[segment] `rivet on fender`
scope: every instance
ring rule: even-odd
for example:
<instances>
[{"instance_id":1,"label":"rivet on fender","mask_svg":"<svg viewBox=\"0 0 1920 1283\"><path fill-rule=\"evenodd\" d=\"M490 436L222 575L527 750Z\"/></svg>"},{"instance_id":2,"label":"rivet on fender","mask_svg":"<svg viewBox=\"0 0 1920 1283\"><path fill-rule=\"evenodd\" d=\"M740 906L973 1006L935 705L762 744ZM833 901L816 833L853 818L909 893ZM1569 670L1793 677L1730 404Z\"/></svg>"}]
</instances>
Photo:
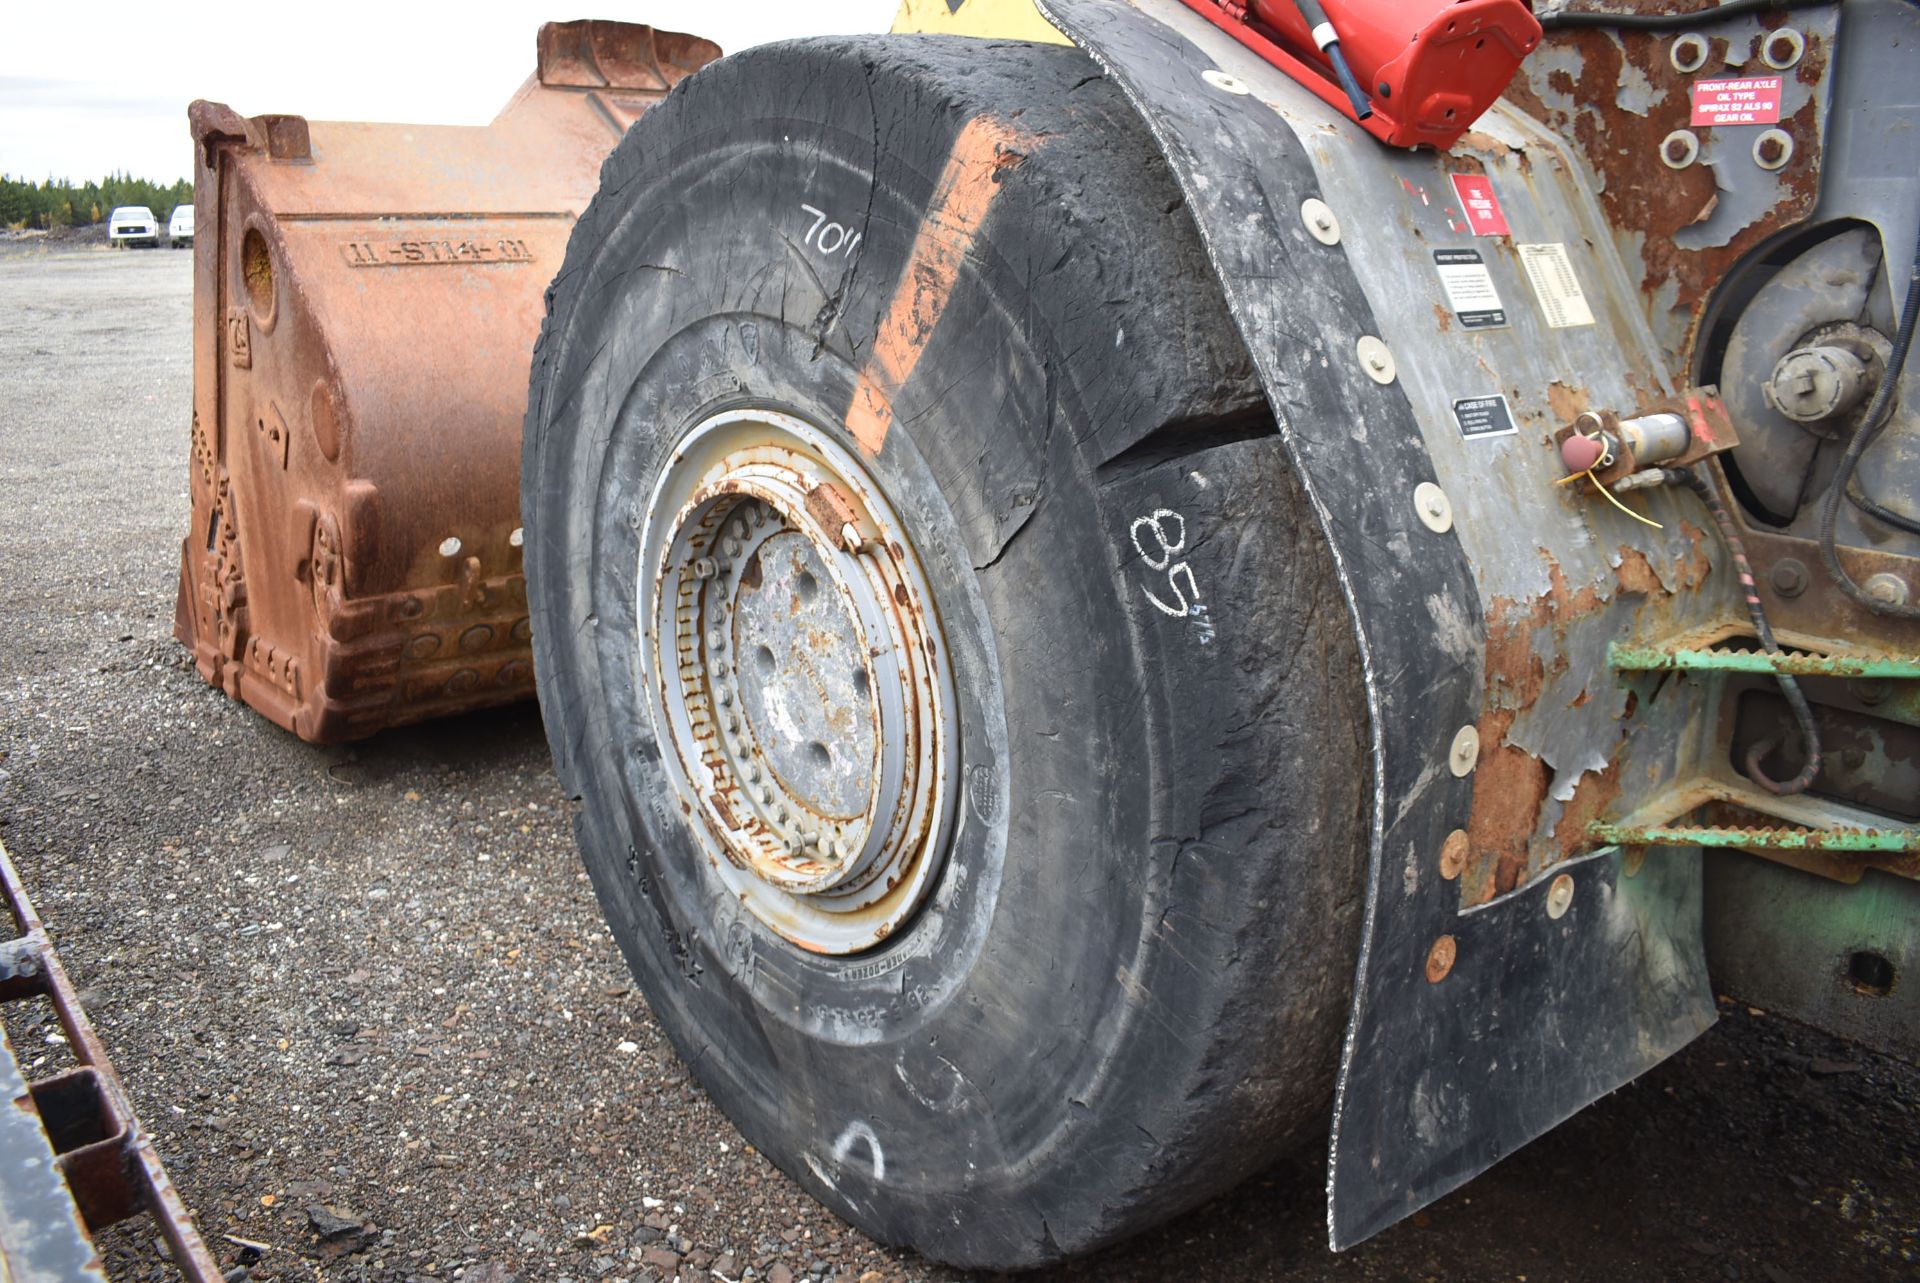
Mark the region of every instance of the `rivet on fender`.
<instances>
[{"instance_id":1,"label":"rivet on fender","mask_svg":"<svg viewBox=\"0 0 1920 1283\"><path fill-rule=\"evenodd\" d=\"M1329 205L1317 198L1308 198L1302 204L1300 211L1303 222L1311 235L1322 244L1331 246L1337 244L1341 237L1340 225Z\"/></svg>"},{"instance_id":2,"label":"rivet on fender","mask_svg":"<svg viewBox=\"0 0 1920 1283\"><path fill-rule=\"evenodd\" d=\"M1454 937L1449 934L1438 937L1431 947L1425 963L1425 975L1429 982L1437 984L1449 975L1457 956L1457 945Z\"/></svg>"},{"instance_id":3,"label":"rivet on fender","mask_svg":"<svg viewBox=\"0 0 1920 1283\"><path fill-rule=\"evenodd\" d=\"M1251 92L1246 84L1229 74L1217 69L1209 68L1201 73L1203 80L1211 86L1226 93L1238 96L1246 96Z\"/></svg>"},{"instance_id":4,"label":"rivet on fender","mask_svg":"<svg viewBox=\"0 0 1920 1283\"><path fill-rule=\"evenodd\" d=\"M1396 376L1396 368L1393 356L1383 341L1374 336L1366 335L1357 340L1356 351L1362 367L1370 378L1382 385L1392 384Z\"/></svg>"},{"instance_id":5,"label":"rivet on fender","mask_svg":"<svg viewBox=\"0 0 1920 1283\"><path fill-rule=\"evenodd\" d=\"M1550 919L1557 920L1564 916L1570 906L1575 890L1574 880L1570 874L1562 873L1553 880L1549 887L1546 899L1546 911Z\"/></svg>"},{"instance_id":6,"label":"rivet on fender","mask_svg":"<svg viewBox=\"0 0 1920 1283\"><path fill-rule=\"evenodd\" d=\"M1453 739L1449 755L1449 767L1455 777L1464 778L1474 770L1479 753L1479 738L1476 726L1468 725L1460 728Z\"/></svg>"},{"instance_id":7,"label":"rivet on fender","mask_svg":"<svg viewBox=\"0 0 1920 1283\"><path fill-rule=\"evenodd\" d=\"M1453 520L1450 501L1444 491L1435 482L1422 482L1414 488L1414 506L1422 524L1435 533L1444 534L1452 528Z\"/></svg>"}]
</instances>

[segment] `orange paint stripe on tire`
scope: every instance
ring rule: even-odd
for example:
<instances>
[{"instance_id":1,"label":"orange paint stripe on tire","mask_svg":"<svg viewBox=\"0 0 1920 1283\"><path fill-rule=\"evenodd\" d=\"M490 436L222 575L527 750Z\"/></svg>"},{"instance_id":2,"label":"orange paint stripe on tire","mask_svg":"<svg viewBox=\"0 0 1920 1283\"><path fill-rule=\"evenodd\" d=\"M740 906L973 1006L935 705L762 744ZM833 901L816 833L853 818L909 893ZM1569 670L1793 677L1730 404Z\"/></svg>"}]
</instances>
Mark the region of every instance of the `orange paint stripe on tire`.
<instances>
[{"instance_id":1,"label":"orange paint stripe on tire","mask_svg":"<svg viewBox=\"0 0 1920 1283\"><path fill-rule=\"evenodd\" d=\"M1033 140L1005 123L985 116L969 120L956 138L914 242L907 262L855 390L845 421L862 451L877 456L893 421L892 401L911 376L951 297L963 261L1000 187L1000 175L1023 160Z\"/></svg>"}]
</instances>

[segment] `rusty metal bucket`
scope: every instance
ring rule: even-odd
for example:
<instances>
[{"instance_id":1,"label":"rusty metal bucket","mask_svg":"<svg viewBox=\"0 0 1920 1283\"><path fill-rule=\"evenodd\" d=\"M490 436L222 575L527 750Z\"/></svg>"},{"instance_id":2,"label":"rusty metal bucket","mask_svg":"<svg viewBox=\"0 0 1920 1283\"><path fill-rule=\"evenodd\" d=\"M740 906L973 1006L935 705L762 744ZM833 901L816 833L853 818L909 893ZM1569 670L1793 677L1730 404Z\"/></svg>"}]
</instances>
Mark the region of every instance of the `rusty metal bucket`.
<instances>
[{"instance_id":1,"label":"rusty metal bucket","mask_svg":"<svg viewBox=\"0 0 1920 1283\"><path fill-rule=\"evenodd\" d=\"M191 528L184 541L175 628L206 680L308 741L357 739L389 726L528 697L534 690L517 510L520 437L530 356L543 312L543 295L574 223L597 189L601 162L629 125L679 80L721 54L708 40L624 23L584 21L542 26L535 73L488 127L316 122L282 114L243 118L224 105L198 101L188 111L197 154Z\"/></svg>"}]
</instances>

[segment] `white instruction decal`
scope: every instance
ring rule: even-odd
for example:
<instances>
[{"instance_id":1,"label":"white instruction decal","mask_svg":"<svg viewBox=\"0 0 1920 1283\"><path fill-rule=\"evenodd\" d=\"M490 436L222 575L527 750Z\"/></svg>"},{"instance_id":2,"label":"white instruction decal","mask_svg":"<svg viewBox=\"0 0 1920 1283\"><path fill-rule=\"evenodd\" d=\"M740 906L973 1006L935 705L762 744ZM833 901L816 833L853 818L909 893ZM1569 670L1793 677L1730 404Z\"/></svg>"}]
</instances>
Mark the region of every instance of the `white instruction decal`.
<instances>
[{"instance_id":1,"label":"white instruction decal","mask_svg":"<svg viewBox=\"0 0 1920 1283\"><path fill-rule=\"evenodd\" d=\"M1452 403L1453 413L1462 436L1469 440L1518 434L1505 396L1498 394L1455 399Z\"/></svg>"},{"instance_id":2,"label":"white instruction decal","mask_svg":"<svg viewBox=\"0 0 1920 1283\"><path fill-rule=\"evenodd\" d=\"M1440 249L1433 252L1436 268L1450 307L1464 329L1502 328L1508 326L1508 319L1490 274L1479 251L1472 249Z\"/></svg>"},{"instance_id":3,"label":"white instruction decal","mask_svg":"<svg viewBox=\"0 0 1920 1283\"><path fill-rule=\"evenodd\" d=\"M1566 246L1561 243L1522 244L1515 247L1551 328L1567 328L1594 324L1595 319L1576 276Z\"/></svg>"}]
</instances>

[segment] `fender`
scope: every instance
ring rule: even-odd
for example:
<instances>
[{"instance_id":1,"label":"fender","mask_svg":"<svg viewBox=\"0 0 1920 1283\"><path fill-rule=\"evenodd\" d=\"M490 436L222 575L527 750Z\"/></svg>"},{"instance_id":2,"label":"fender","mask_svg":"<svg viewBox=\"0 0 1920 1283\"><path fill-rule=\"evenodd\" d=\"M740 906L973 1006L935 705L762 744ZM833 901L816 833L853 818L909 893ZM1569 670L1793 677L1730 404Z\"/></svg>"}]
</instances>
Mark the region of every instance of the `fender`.
<instances>
[{"instance_id":1,"label":"fender","mask_svg":"<svg viewBox=\"0 0 1920 1283\"><path fill-rule=\"evenodd\" d=\"M1329 1240L1343 1250L1439 1197L1684 1046L1715 1020L1702 943L1701 866L1692 848L1642 858L1592 838L1601 818L1675 812L1674 793L1707 773L1709 698L1684 682L1659 690L1608 671L1610 641L1669 638L1736 617L1733 576L1693 495L1654 492L1627 516L1553 484L1565 474L1552 434L1584 409L1632 414L1686 401L1664 360L1602 208L1567 143L1503 101L1450 153L1392 150L1178 0L1041 0L1040 9L1117 80L1148 125L1177 177L1335 558L1362 651L1371 713L1372 815L1367 905L1329 1147ZM1453 179L1491 185L1504 235L1489 234Z\"/></svg>"}]
</instances>

